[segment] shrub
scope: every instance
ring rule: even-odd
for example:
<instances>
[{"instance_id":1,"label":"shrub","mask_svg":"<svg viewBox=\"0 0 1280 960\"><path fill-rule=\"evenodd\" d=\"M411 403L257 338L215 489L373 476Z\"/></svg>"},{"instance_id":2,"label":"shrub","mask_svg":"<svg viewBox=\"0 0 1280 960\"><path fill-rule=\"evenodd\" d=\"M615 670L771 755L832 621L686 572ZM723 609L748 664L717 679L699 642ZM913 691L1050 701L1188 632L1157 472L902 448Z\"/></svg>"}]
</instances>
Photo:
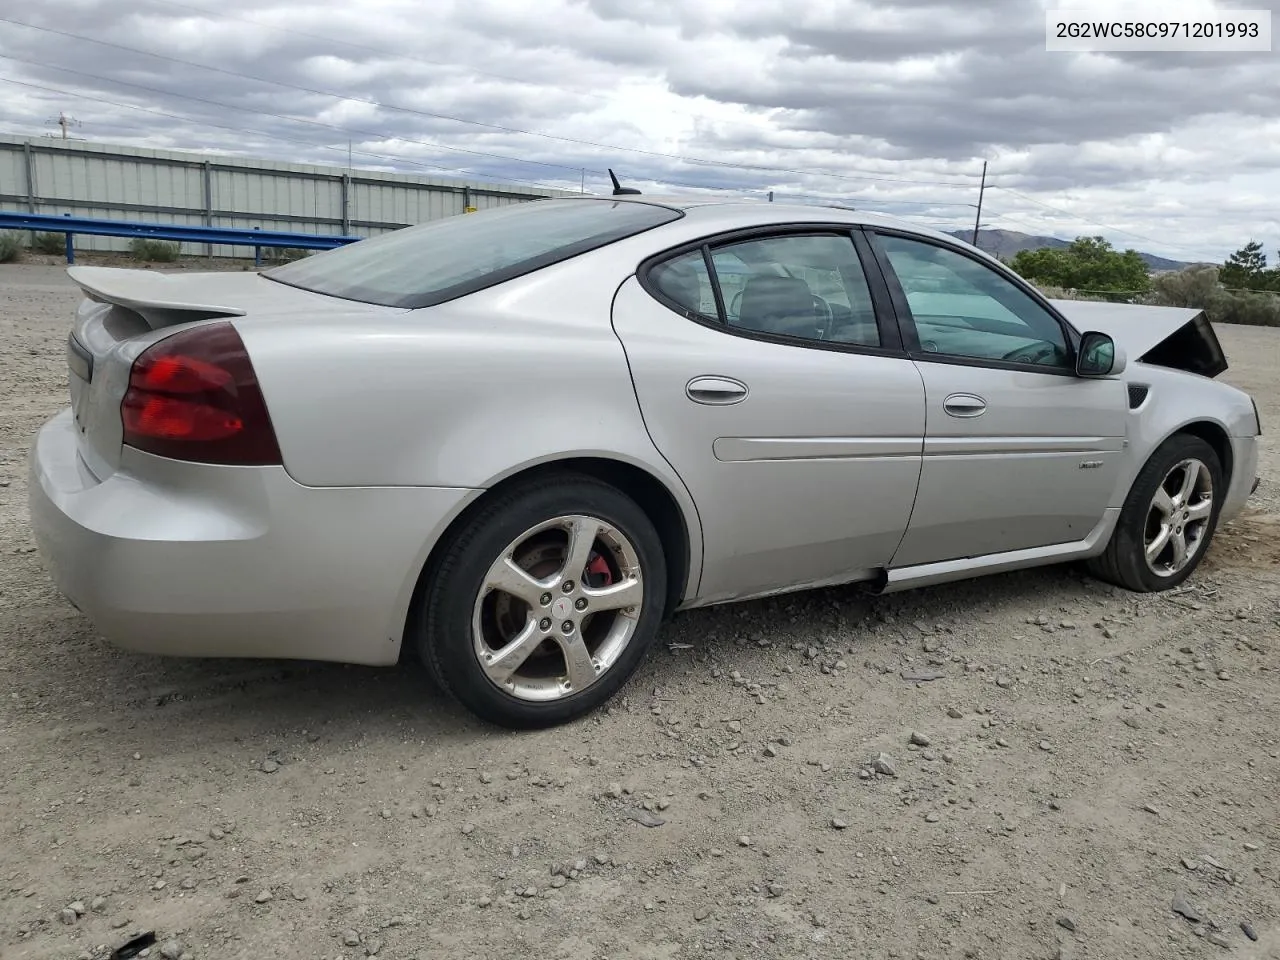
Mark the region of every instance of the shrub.
<instances>
[{"instance_id":1,"label":"shrub","mask_svg":"<svg viewBox=\"0 0 1280 960\"><path fill-rule=\"evenodd\" d=\"M51 232L39 232L32 235L31 248L36 252L48 255L64 254L66 235L61 233Z\"/></svg>"},{"instance_id":2,"label":"shrub","mask_svg":"<svg viewBox=\"0 0 1280 960\"><path fill-rule=\"evenodd\" d=\"M1211 322L1267 326L1280 326L1280 296L1267 293L1229 290L1220 285L1218 268L1208 265L1198 265L1154 277L1152 292L1142 301L1149 304L1203 309Z\"/></svg>"},{"instance_id":3,"label":"shrub","mask_svg":"<svg viewBox=\"0 0 1280 960\"><path fill-rule=\"evenodd\" d=\"M1042 294L1049 299L1072 300L1104 301L1111 298L1095 293L1082 293L1073 289L1067 289L1059 287L1046 285L1036 285Z\"/></svg>"},{"instance_id":4,"label":"shrub","mask_svg":"<svg viewBox=\"0 0 1280 960\"><path fill-rule=\"evenodd\" d=\"M179 242L172 242L139 237L132 240L130 244L130 253L135 259L150 262L173 262L177 260L180 254L181 246Z\"/></svg>"},{"instance_id":5,"label":"shrub","mask_svg":"<svg viewBox=\"0 0 1280 960\"><path fill-rule=\"evenodd\" d=\"M23 250L23 239L21 235L15 232L0 234L0 263L6 263L15 262L21 259Z\"/></svg>"},{"instance_id":6,"label":"shrub","mask_svg":"<svg viewBox=\"0 0 1280 960\"><path fill-rule=\"evenodd\" d=\"M300 248L265 248L264 253L264 259L273 263L286 263L302 259L311 255L311 251Z\"/></svg>"}]
</instances>

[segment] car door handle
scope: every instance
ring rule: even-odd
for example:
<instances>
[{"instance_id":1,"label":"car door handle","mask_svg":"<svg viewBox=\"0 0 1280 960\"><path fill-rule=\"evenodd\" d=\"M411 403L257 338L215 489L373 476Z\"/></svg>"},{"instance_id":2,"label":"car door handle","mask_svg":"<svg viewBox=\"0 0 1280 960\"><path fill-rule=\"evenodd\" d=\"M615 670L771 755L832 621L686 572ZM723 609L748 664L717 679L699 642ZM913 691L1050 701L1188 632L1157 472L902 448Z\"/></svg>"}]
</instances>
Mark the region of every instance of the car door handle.
<instances>
[{"instance_id":1,"label":"car door handle","mask_svg":"<svg viewBox=\"0 0 1280 960\"><path fill-rule=\"evenodd\" d=\"M696 403L713 405L727 405L740 402L748 396L748 388L746 384L731 378L714 376L705 376L691 379L686 386L686 395Z\"/></svg>"},{"instance_id":2,"label":"car door handle","mask_svg":"<svg viewBox=\"0 0 1280 960\"><path fill-rule=\"evenodd\" d=\"M979 396L968 394L953 394L944 399L943 408L948 415L959 418L972 418L980 416L986 411L986 402Z\"/></svg>"}]
</instances>

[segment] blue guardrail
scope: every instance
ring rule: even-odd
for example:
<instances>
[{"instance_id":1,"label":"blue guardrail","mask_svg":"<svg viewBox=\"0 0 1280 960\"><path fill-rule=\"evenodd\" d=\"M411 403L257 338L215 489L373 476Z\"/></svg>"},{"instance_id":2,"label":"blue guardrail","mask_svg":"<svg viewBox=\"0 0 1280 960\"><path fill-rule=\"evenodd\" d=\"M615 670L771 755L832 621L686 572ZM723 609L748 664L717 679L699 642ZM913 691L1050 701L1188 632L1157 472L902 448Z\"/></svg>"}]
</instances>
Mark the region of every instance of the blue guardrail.
<instances>
[{"instance_id":1,"label":"blue guardrail","mask_svg":"<svg viewBox=\"0 0 1280 960\"><path fill-rule=\"evenodd\" d=\"M75 264L73 237L78 234L135 238L255 247L255 263L260 264L262 247L326 250L358 241L363 238L351 236L321 235L250 229L148 223L0 211L0 230L21 230L66 234L66 263Z\"/></svg>"}]
</instances>

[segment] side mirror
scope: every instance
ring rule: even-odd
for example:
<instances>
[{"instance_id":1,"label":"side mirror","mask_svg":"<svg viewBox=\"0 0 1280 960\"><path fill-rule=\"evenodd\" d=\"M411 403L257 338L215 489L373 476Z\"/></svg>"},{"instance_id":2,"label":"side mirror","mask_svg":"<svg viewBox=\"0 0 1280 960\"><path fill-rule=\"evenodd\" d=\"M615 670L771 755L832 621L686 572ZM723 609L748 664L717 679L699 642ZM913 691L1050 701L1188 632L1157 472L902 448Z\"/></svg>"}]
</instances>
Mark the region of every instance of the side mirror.
<instances>
[{"instance_id":1,"label":"side mirror","mask_svg":"<svg viewBox=\"0 0 1280 960\"><path fill-rule=\"evenodd\" d=\"M1123 352L1107 334L1099 332L1088 332L1082 335L1076 363L1076 374L1081 377L1095 378L1117 375L1123 371L1126 365L1126 359Z\"/></svg>"}]
</instances>

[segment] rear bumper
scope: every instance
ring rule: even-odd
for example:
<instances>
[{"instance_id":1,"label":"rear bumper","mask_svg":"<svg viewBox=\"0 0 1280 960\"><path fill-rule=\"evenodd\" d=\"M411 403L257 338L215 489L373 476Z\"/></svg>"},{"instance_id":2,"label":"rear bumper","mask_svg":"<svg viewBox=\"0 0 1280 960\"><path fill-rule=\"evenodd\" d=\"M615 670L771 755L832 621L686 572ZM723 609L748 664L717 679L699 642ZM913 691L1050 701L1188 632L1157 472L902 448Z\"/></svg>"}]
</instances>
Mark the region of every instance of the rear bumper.
<instances>
[{"instance_id":1,"label":"rear bumper","mask_svg":"<svg viewBox=\"0 0 1280 960\"><path fill-rule=\"evenodd\" d=\"M114 645L143 652L182 656L296 658L370 664L395 663L413 587L430 547L448 523L478 491L455 488L316 488L299 485L280 467L226 467L181 463L125 448L119 471L101 483L88 471L77 452L77 434L69 409L50 420L39 432L29 458L29 512L38 547L59 589Z\"/></svg>"}]
</instances>

